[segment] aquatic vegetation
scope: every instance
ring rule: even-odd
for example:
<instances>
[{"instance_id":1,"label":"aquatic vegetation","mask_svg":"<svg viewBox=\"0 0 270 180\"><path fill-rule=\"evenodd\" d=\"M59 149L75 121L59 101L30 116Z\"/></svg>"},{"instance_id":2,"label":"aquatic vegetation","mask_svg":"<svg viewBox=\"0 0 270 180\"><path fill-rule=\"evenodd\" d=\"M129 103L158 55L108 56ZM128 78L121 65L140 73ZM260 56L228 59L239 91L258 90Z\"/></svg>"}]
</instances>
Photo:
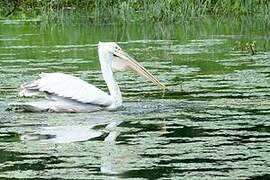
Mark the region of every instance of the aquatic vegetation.
<instances>
[{"instance_id":1,"label":"aquatic vegetation","mask_svg":"<svg viewBox=\"0 0 270 180\"><path fill-rule=\"evenodd\" d=\"M34 18L38 17L44 20L65 20L67 13L69 18L78 18L93 22L131 21L152 21L177 22L199 16L216 15L236 16L247 15L269 17L269 12L270 2L267 0L190 0L181 0L183 1L175 0L150 0L146 1L138 0L115 0L117 1L109 0L104 1L102 0L88 0L84 1L74 0L46 0L42 1L32 0L26 0L22 1L16 0L12 0L8 1L0 1L0 13L2 18Z\"/></svg>"}]
</instances>

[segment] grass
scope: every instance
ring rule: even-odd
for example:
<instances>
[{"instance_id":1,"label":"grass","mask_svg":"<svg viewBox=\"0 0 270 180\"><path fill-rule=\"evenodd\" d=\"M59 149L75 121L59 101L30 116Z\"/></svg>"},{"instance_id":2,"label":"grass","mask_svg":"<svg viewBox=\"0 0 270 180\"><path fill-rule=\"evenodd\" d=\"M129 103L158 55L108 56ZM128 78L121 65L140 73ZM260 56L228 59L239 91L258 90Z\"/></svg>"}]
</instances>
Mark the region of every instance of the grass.
<instances>
[{"instance_id":1,"label":"grass","mask_svg":"<svg viewBox=\"0 0 270 180\"><path fill-rule=\"evenodd\" d=\"M123 22L146 21L177 22L191 18L211 15L220 16L240 16L247 15L265 17L269 18L270 0L83 0L85 1L77 0L2 0L0 3L0 15L2 19L11 18L27 19L32 18L40 18L48 21L63 20L67 17L72 18L80 18L93 22L102 22L107 23L119 21Z\"/></svg>"}]
</instances>

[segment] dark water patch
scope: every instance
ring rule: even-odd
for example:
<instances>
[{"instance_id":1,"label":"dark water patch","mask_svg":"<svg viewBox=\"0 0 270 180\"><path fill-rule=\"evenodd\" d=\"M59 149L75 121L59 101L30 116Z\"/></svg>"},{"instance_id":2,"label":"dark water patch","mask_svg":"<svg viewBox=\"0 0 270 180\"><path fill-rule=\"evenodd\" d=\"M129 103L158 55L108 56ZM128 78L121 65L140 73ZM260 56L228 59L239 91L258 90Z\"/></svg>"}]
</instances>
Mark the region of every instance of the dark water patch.
<instances>
[{"instance_id":1,"label":"dark water patch","mask_svg":"<svg viewBox=\"0 0 270 180\"><path fill-rule=\"evenodd\" d=\"M154 166L154 167L137 170L131 170L124 173L120 175L120 177L127 178L127 177L134 178L145 178L149 179L168 178L168 177L172 178L176 176L183 177L188 174L192 172L208 172L210 173L214 171L228 172L233 169L229 168L222 168L224 169L215 168L195 169L188 169L173 167L163 166L165 167L159 166ZM219 176L224 177L226 177L227 176L221 175Z\"/></svg>"},{"instance_id":2,"label":"dark water patch","mask_svg":"<svg viewBox=\"0 0 270 180\"><path fill-rule=\"evenodd\" d=\"M148 123L150 122L143 123L143 121L136 122L132 122L130 121L129 123L125 122L121 124L121 127L131 128L133 129L137 129L138 130L132 132L134 133L138 133L148 131L148 132L153 131L158 131L163 129L163 124L162 124L159 122L158 124L153 122L154 123L150 124ZM153 118L153 121L158 120L154 118ZM144 121L148 121L149 120L144 120ZM162 120L164 120L163 118Z\"/></svg>"},{"instance_id":3,"label":"dark water patch","mask_svg":"<svg viewBox=\"0 0 270 180\"><path fill-rule=\"evenodd\" d=\"M270 179L270 174L262 174L264 175L260 175L254 176L249 178L249 180L266 180Z\"/></svg>"},{"instance_id":4,"label":"dark water patch","mask_svg":"<svg viewBox=\"0 0 270 180\"><path fill-rule=\"evenodd\" d=\"M125 178L143 178L152 179L156 179L164 177L170 177L172 172L173 174L174 172L174 168L172 167L163 167L165 168L159 167L154 167L152 168L148 168L136 170L130 170L121 174L120 173L120 177Z\"/></svg>"},{"instance_id":5,"label":"dark water patch","mask_svg":"<svg viewBox=\"0 0 270 180\"><path fill-rule=\"evenodd\" d=\"M9 132L5 133L0 133L0 142L16 142L20 141L20 137L19 139L20 135L19 134L12 132Z\"/></svg>"},{"instance_id":6,"label":"dark water patch","mask_svg":"<svg viewBox=\"0 0 270 180\"><path fill-rule=\"evenodd\" d=\"M42 180L55 179L53 178L32 178L28 177L27 179L32 180ZM9 180L9 179L12 180L19 180L23 178L16 178L12 177L8 178L9 177L2 176L3 178ZM63 178L58 178L61 179ZM1 178L1 174L0 176Z\"/></svg>"},{"instance_id":7,"label":"dark water patch","mask_svg":"<svg viewBox=\"0 0 270 180\"><path fill-rule=\"evenodd\" d=\"M255 127L247 128L243 129L247 131L252 131L264 133L265 132L266 133L270 133L270 126L262 125L256 125Z\"/></svg>"},{"instance_id":8,"label":"dark water patch","mask_svg":"<svg viewBox=\"0 0 270 180\"><path fill-rule=\"evenodd\" d=\"M186 127L186 126L175 128L175 126L172 127L174 128L166 127L166 131L169 133L164 133L166 134L162 135L168 138L173 137L191 137L189 138L200 137L207 136L206 132L209 132L209 130L206 131L202 129L198 129L193 127Z\"/></svg>"}]
</instances>

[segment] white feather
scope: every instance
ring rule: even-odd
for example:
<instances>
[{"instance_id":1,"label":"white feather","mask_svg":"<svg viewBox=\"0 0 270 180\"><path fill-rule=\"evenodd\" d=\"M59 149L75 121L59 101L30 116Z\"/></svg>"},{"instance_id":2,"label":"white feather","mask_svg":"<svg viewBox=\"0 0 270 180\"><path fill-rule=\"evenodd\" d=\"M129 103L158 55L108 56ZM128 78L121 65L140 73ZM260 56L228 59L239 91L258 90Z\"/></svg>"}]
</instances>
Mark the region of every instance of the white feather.
<instances>
[{"instance_id":1,"label":"white feather","mask_svg":"<svg viewBox=\"0 0 270 180\"><path fill-rule=\"evenodd\" d=\"M62 73L43 73L41 74L40 75L40 79L37 80L29 83L23 84L21 88L22 88L21 92L25 92L27 90L35 90L41 92L45 92L57 95L58 96L72 99L82 103L87 103L104 106L108 106L112 104L113 102L113 98L103 91L92 85L76 77ZM21 93L22 95L25 93Z\"/></svg>"}]
</instances>

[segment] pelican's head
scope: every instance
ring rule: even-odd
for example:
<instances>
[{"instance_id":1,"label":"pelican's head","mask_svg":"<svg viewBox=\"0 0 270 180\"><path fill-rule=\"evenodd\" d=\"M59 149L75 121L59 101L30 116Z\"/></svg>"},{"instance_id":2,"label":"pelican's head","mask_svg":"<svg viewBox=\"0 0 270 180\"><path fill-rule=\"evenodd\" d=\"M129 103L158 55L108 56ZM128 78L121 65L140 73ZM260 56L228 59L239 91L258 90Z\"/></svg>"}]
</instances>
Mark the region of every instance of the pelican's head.
<instances>
[{"instance_id":1,"label":"pelican's head","mask_svg":"<svg viewBox=\"0 0 270 180\"><path fill-rule=\"evenodd\" d=\"M145 68L140 64L133 58L123 51L122 49L117 43L113 42L99 42L98 46L99 56L107 55L107 57L112 57L110 58L106 58L107 61L111 61L111 67L114 72L121 71L132 71L135 73L140 75L158 85L164 88L165 88L165 86Z\"/></svg>"}]
</instances>

